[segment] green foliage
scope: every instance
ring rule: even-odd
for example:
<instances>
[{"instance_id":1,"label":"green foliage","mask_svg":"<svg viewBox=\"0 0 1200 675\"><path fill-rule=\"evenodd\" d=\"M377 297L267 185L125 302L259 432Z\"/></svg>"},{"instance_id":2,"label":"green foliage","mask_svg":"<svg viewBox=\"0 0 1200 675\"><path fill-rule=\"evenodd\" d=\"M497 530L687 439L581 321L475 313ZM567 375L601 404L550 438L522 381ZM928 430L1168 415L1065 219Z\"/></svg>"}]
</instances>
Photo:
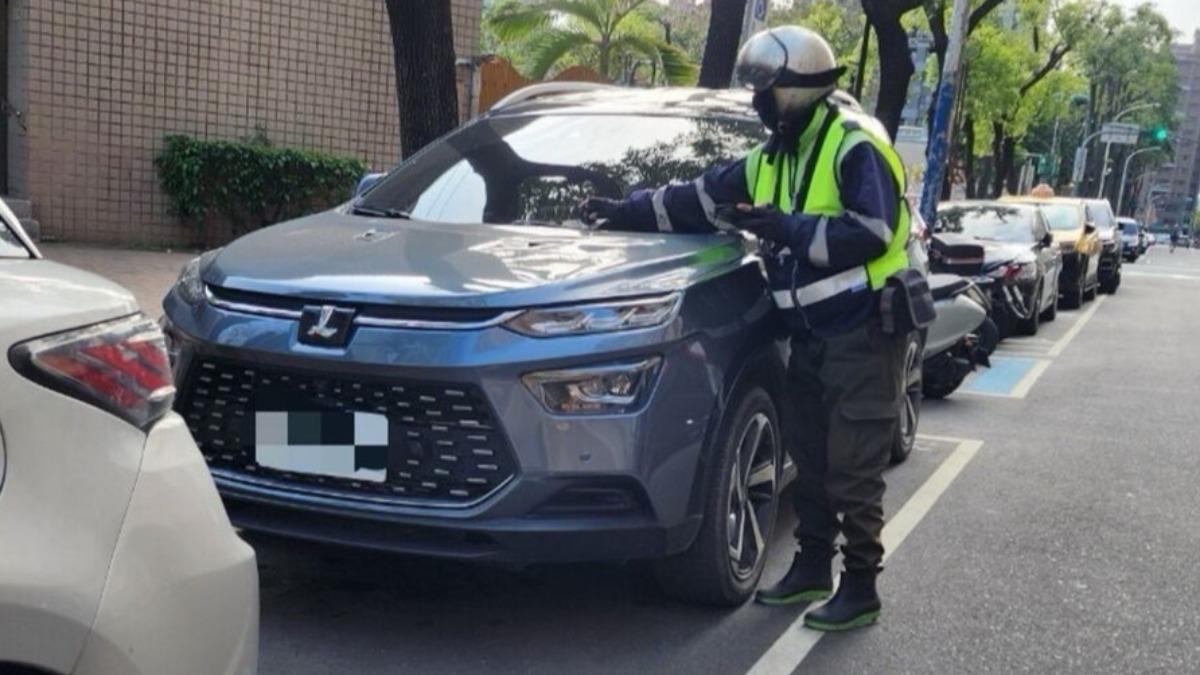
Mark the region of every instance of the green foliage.
<instances>
[{"instance_id":1,"label":"green foliage","mask_svg":"<svg viewBox=\"0 0 1200 675\"><path fill-rule=\"evenodd\" d=\"M665 41L663 28L656 19L654 7L647 6L647 0L503 0L488 8L484 18L485 43L498 47L497 52L507 57L530 78L543 79L554 70L575 64L587 65L609 80L631 79L638 65L647 63L670 84L681 85L694 83L698 70L683 48Z\"/></svg>"},{"instance_id":2,"label":"green foliage","mask_svg":"<svg viewBox=\"0 0 1200 675\"><path fill-rule=\"evenodd\" d=\"M206 228L213 217L226 218L235 235L330 206L348 198L356 182L366 171L365 163L355 158L331 155L313 151L273 147L261 131L243 141L197 139L186 135L167 135L163 148L155 159L161 187L169 199L172 213L196 227L201 241L208 240Z\"/></svg>"}]
</instances>

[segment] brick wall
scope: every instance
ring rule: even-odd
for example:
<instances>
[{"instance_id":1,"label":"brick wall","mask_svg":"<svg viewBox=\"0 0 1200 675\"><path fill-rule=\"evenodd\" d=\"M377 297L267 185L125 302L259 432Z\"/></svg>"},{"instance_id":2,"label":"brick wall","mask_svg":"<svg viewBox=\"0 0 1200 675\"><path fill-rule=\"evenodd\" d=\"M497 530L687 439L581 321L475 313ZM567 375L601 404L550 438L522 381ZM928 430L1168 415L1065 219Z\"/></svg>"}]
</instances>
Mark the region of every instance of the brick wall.
<instances>
[{"instance_id":1,"label":"brick wall","mask_svg":"<svg viewBox=\"0 0 1200 675\"><path fill-rule=\"evenodd\" d=\"M382 0L11 0L10 17L24 38L20 60L26 127L9 165L21 168L11 185L14 195L31 199L44 236L79 241L148 245L188 242L194 236L167 212L166 199L158 189L153 160L165 134L179 132L214 138L243 138L261 127L276 144L359 156L380 170L393 164L398 154L398 134L389 30ZM452 0L456 47L461 57L475 54L478 42L480 0Z\"/></svg>"}]
</instances>

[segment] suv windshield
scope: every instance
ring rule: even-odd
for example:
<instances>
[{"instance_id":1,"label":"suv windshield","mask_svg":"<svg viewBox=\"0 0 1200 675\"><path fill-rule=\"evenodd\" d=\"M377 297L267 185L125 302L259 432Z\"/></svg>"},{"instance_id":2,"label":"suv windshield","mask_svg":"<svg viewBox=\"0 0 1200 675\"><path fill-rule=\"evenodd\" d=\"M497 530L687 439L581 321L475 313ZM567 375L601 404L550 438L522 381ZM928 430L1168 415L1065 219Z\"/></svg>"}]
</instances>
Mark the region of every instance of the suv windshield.
<instances>
[{"instance_id":1,"label":"suv windshield","mask_svg":"<svg viewBox=\"0 0 1200 675\"><path fill-rule=\"evenodd\" d=\"M1030 243L1034 241L1032 225L1033 211L1027 207L990 205L986 206L955 207L939 210L936 231L965 234L979 239L1009 242Z\"/></svg>"},{"instance_id":2,"label":"suv windshield","mask_svg":"<svg viewBox=\"0 0 1200 675\"><path fill-rule=\"evenodd\" d=\"M1131 235L1136 235L1139 230L1139 225L1135 222L1121 222L1121 228L1123 233Z\"/></svg>"},{"instance_id":3,"label":"suv windshield","mask_svg":"<svg viewBox=\"0 0 1200 675\"><path fill-rule=\"evenodd\" d=\"M357 206L373 209L399 209L418 219L447 222L559 224L576 220L579 201L590 194L619 198L633 190L694 178L713 165L738 158L764 138L763 126L751 120L657 116L582 115L504 116L480 120L431 145L407 161L367 192Z\"/></svg>"},{"instance_id":4,"label":"suv windshield","mask_svg":"<svg viewBox=\"0 0 1200 675\"><path fill-rule=\"evenodd\" d=\"M1080 210L1076 204L1044 204L1039 206L1051 230L1073 230L1080 229L1083 225L1080 221Z\"/></svg>"},{"instance_id":5,"label":"suv windshield","mask_svg":"<svg viewBox=\"0 0 1200 675\"><path fill-rule=\"evenodd\" d=\"M0 258L30 258L31 255L22 242L4 221L0 219Z\"/></svg>"}]
</instances>

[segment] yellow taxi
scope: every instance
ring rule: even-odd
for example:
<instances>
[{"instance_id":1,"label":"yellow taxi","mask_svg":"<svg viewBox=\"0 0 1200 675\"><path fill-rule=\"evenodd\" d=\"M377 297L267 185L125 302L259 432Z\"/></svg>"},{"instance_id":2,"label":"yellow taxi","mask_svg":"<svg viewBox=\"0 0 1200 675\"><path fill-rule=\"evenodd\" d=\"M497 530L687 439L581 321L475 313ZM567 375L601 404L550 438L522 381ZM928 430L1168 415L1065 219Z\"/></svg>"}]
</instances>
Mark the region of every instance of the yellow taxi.
<instances>
[{"instance_id":1,"label":"yellow taxi","mask_svg":"<svg viewBox=\"0 0 1200 675\"><path fill-rule=\"evenodd\" d=\"M1081 198L1053 196L1053 191L1039 185L1031 195L1002 197L1001 201L1036 205L1041 209L1055 241L1062 253L1062 265L1059 278L1060 302L1062 307L1071 309L1080 307L1084 301L1094 299L1100 285L1099 271L1102 246L1096 225L1088 220L1085 199Z\"/></svg>"}]
</instances>

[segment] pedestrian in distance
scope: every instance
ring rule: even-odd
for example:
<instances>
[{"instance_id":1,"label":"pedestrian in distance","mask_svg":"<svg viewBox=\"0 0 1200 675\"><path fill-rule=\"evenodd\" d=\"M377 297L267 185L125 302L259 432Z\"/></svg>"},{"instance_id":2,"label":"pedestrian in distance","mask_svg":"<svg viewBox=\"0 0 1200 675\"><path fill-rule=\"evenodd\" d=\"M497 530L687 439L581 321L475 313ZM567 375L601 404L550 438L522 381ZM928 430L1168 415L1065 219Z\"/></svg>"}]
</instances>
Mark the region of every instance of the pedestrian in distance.
<instances>
[{"instance_id":1,"label":"pedestrian in distance","mask_svg":"<svg viewBox=\"0 0 1200 675\"><path fill-rule=\"evenodd\" d=\"M1172 255L1177 246L1181 235L1181 227L1176 223L1170 234L1170 242L1169 251Z\"/></svg>"},{"instance_id":2,"label":"pedestrian in distance","mask_svg":"<svg viewBox=\"0 0 1200 675\"><path fill-rule=\"evenodd\" d=\"M736 67L738 81L754 91L753 106L771 133L769 140L736 162L711 168L691 183L636 191L623 200L591 197L582 204L584 220L601 228L669 232L748 232L759 239L771 293L790 332L789 403L782 416L794 430L789 448L799 473L794 492L798 546L790 570L776 585L759 591L755 599L766 605L788 605L826 599L833 593L832 565L838 533L845 537L840 585L831 600L805 614L805 625L817 630L844 630L876 622L882 608L875 581L882 568L884 470L888 464L902 408L904 354L911 332L933 320L932 301L923 275L911 268L907 250L911 219L905 192L903 165L879 122L831 98L841 72L828 43L819 35L796 25L759 32L742 47Z\"/></svg>"}]
</instances>

